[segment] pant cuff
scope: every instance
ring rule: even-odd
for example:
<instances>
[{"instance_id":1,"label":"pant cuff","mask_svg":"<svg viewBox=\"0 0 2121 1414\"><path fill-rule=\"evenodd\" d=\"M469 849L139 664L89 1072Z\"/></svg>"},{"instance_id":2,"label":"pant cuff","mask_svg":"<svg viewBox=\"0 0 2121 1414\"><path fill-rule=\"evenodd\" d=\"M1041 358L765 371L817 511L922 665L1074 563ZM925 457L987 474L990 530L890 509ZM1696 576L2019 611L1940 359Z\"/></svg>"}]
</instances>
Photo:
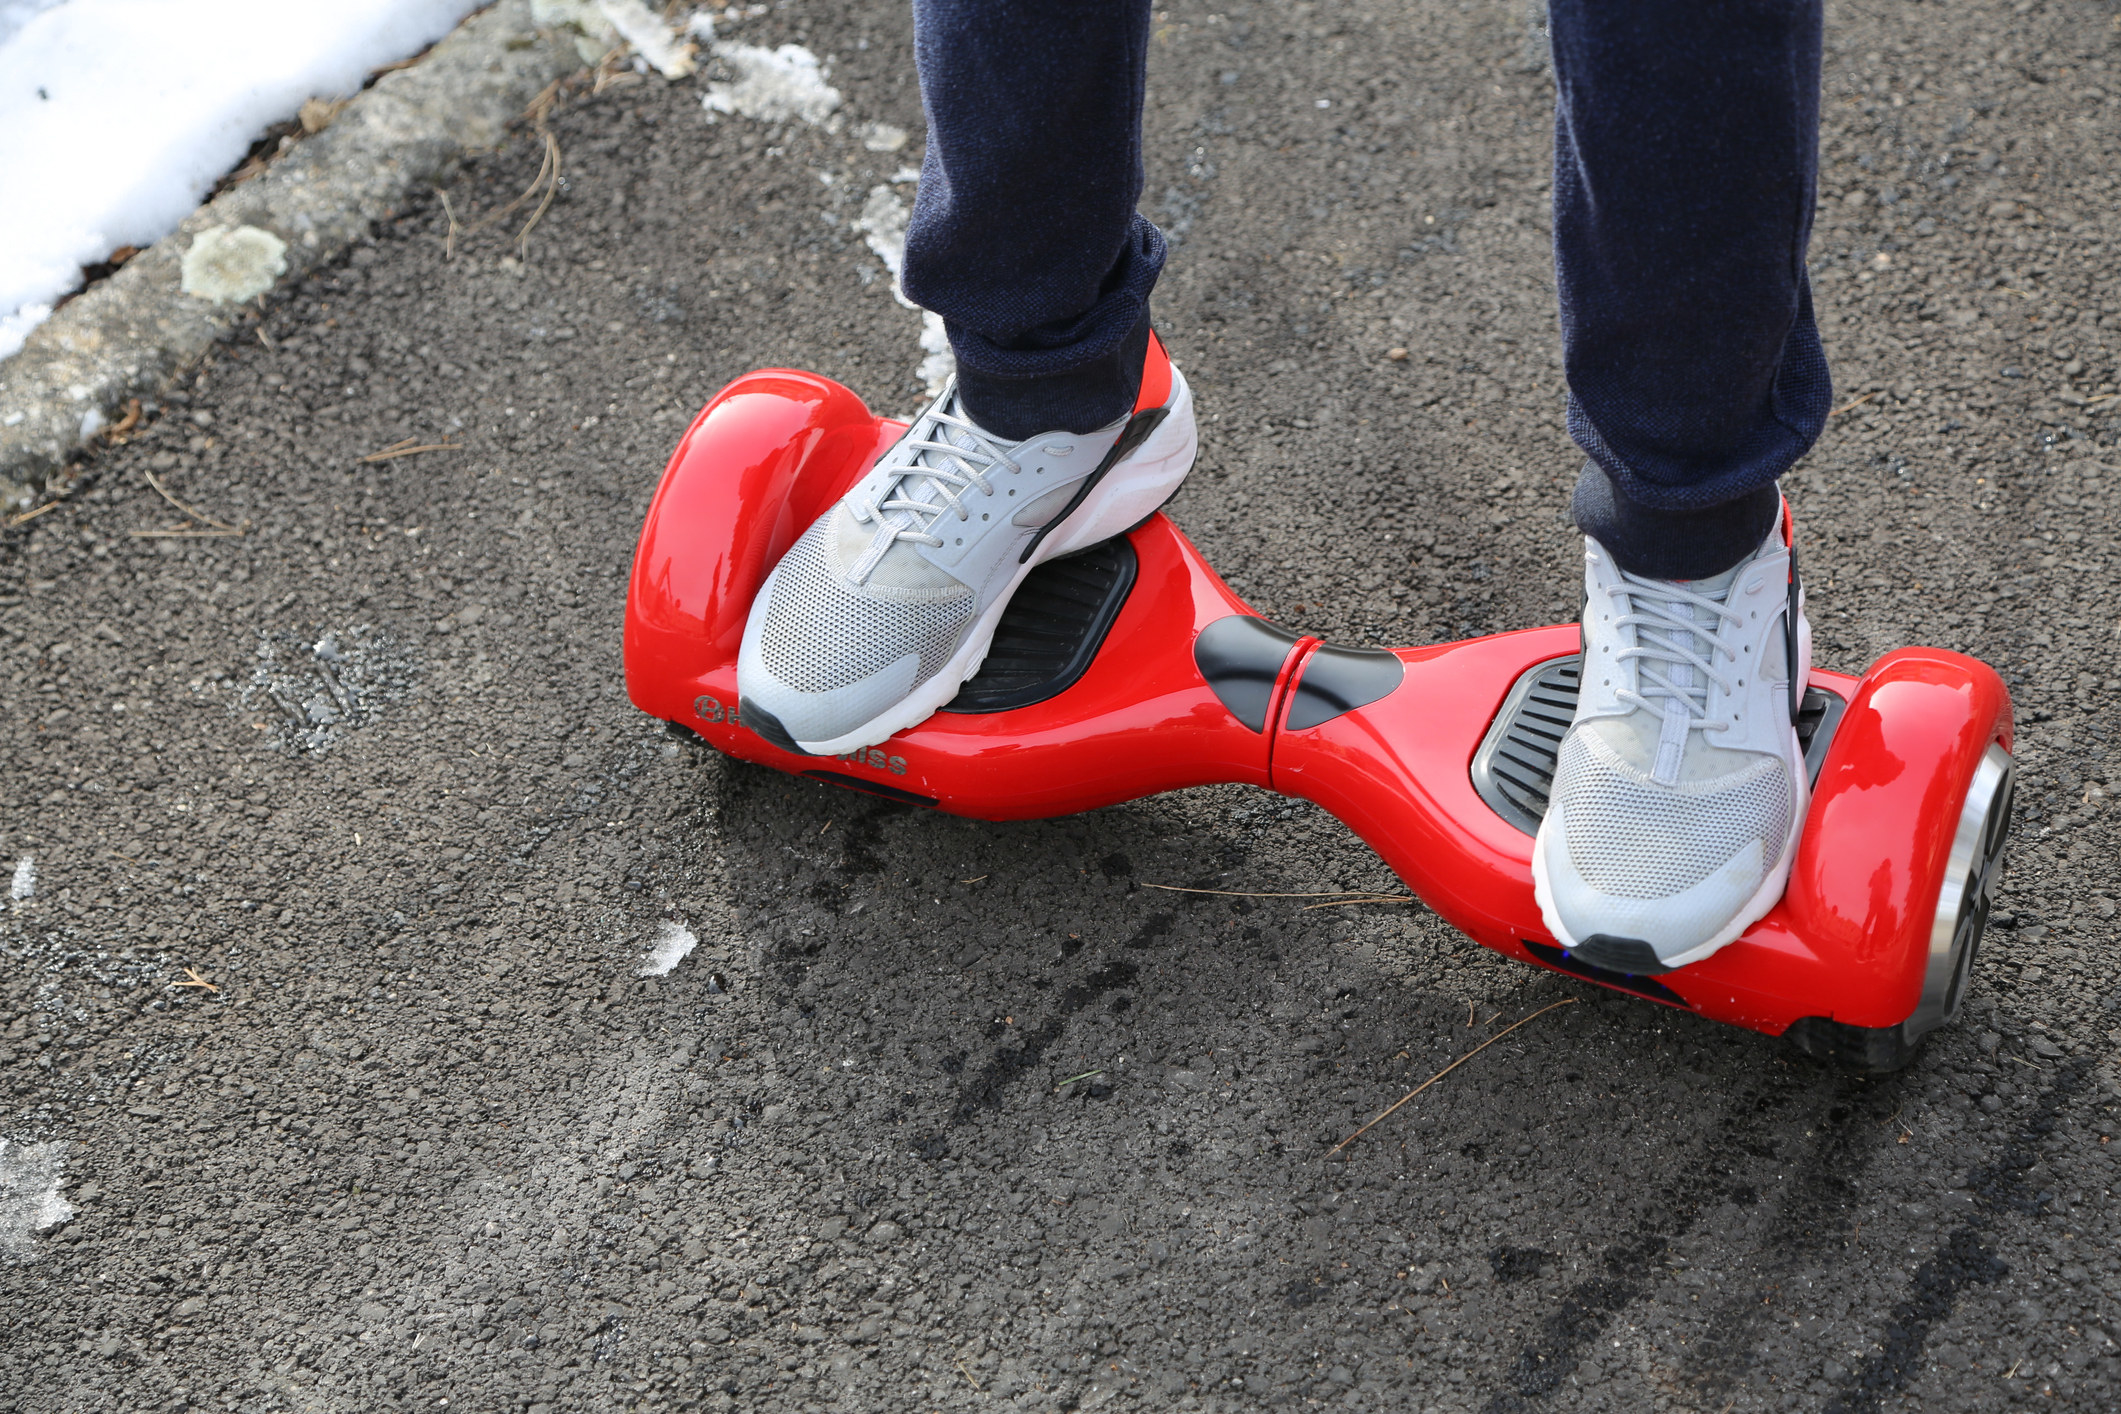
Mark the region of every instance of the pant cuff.
<instances>
[{"instance_id":1,"label":"pant cuff","mask_svg":"<svg viewBox=\"0 0 2121 1414\"><path fill-rule=\"evenodd\" d=\"M958 383L962 406L974 422L987 431L1010 441L1022 441L1046 432L1088 433L1111 424L1131 411L1139 395L1151 324L1146 305L1136 325L1111 351L1067 372L1028 378L1004 378L978 372L959 364Z\"/></svg>"},{"instance_id":2,"label":"pant cuff","mask_svg":"<svg viewBox=\"0 0 2121 1414\"><path fill-rule=\"evenodd\" d=\"M1578 528L1601 544L1622 570L1645 578L1669 580L1707 579L1734 567L1758 549L1772 531L1780 513L1781 496L1774 482L1727 502L1701 509L1669 510L1647 507L1624 499L1600 465L1586 461L1573 492L1573 512Z\"/></svg>"}]
</instances>

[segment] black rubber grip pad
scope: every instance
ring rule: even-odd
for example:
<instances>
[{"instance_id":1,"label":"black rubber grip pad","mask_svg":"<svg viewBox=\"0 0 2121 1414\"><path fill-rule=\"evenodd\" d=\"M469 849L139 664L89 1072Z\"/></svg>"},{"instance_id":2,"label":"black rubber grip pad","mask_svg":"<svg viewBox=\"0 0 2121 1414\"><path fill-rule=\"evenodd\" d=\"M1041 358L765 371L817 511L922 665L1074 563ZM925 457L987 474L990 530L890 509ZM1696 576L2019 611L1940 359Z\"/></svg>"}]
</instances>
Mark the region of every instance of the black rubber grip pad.
<instances>
[{"instance_id":1,"label":"black rubber grip pad","mask_svg":"<svg viewBox=\"0 0 2121 1414\"><path fill-rule=\"evenodd\" d=\"M1203 678L1235 718L1255 732L1264 732L1276 681L1300 637L1297 632L1253 615L1231 615L1207 625L1195 640L1194 658Z\"/></svg>"},{"instance_id":2,"label":"black rubber grip pad","mask_svg":"<svg viewBox=\"0 0 2121 1414\"><path fill-rule=\"evenodd\" d=\"M1376 702L1396 691L1404 678L1404 666L1396 654L1385 650L1321 644L1305 663L1293 694L1285 725L1291 731L1317 726L1348 711Z\"/></svg>"}]
</instances>

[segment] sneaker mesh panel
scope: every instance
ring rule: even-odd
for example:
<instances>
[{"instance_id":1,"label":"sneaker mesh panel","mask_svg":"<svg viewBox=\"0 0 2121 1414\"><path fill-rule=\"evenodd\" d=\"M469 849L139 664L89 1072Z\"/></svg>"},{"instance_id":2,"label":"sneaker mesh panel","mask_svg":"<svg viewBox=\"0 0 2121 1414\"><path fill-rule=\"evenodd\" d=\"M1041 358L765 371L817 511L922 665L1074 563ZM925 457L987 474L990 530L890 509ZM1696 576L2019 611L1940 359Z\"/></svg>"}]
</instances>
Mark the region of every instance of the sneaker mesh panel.
<instances>
[{"instance_id":1,"label":"sneaker mesh panel","mask_svg":"<svg viewBox=\"0 0 2121 1414\"><path fill-rule=\"evenodd\" d=\"M925 682L947 662L973 609L971 593L929 601L908 602L865 595L845 584L828 561L826 534L830 516L813 525L791 548L777 581L760 639L762 662L777 680L801 692L824 693L862 681L910 652L920 655L918 682Z\"/></svg>"},{"instance_id":2,"label":"sneaker mesh panel","mask_svg":"<svg viewBox=\"0 0 2121 1414\"><path fill-rule=\"evenodd\" d=\"M1762 758L1757 766L1715 781L1664 788L1586 743L1582 732L1572 732L1562 744L1552 795L1564 813L1568 857L1585 881L1600 892L1619 899L1654 900L1672 896L1703 881L1752 840L1761 840L1766 865L1778 859L1791 823L1792 791L1786 774L1773 759Z\"/></svg>"}]
</instances>

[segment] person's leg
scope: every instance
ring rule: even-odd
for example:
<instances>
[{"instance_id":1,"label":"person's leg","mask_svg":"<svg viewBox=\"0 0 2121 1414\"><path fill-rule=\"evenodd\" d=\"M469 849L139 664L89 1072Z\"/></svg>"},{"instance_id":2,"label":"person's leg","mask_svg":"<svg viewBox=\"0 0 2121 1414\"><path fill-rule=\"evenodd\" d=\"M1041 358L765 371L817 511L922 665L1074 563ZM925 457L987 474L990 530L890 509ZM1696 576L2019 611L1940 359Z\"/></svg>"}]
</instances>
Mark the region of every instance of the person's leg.
<instances>
[{"instance_id":1,"label":"person's leg","mask_svg":"<svg viewBox=\"0 0 2121 1414\"><path fill-rule=\"evenodd\" d=\"M1572 436L1590 456L1574 498L1578 523L1628 571L1664 579L1698 578L1727 570L1761 544L1778 513L1776 481L1817 439L1832 400L1827 366L1814 319L1805 261L1815 202L1821 0L1550 0L1557 102L1553 229Z\"/></svg>"},{"instance_id":2,"label":"person's leg","mask_svg":"<svg viewBox=\"0 0 2121 1414\"><path fill-rule=\"evenodd\" d=\"M902 284L909 299L943 316L956 356L964 408L982 428L1015 440L1058 429L1084 434L1111 423L1133 407L1147 343L1149 295L1165 259L1164 237L1135 210L1142 189L1141 120L1150 14L1149 0L1051 4L1033 0L914 0L916 58L928 127L927 146L905 250Z\"/></svg>"},{"instance_id":3,"label":"person's leg","mask_svg":"<svg viewBox=\"0 0 2121 1414\"><path fill-rule=\"evenodd\" d=\"M1809 793L1793 720L1810 661L1792 545L1783 534L1776 480L1818 437L1832 396L1804 270L1816 176L1820 0L1550 0L1558 93L1554 240L1572 435L1591 457L1576 486L1575 513L1586 538L1582 673L1576 717L1562 743L1533 858L1535 889L1546 924L1576 957L1629 975L1698 962L1743 934L1783 893Z\"/></svg>"},{"instance_id":4,"label":"person's leg","mask_svg":"<svg viewBox=\"0 0 2121 1414\"><path fill-rule=\"evenodd\" d=\"M865 477L804 533L778 563L754 601L737 667L744 722L785 749L827 755L877 743L948 704L984 660L1003 611L1036 566L1117 536L1155 512L1188 475L1198 444L1189 389L1150 331L1147 299L1165 254L1161 234L1133 210L1141 189L1140 125L1149 11L1147 0L1043 4L1030 0L916 0L916 51L930 133L901 276L908 297L945 317L959 373Z\"/></svg>"}]
</instances>

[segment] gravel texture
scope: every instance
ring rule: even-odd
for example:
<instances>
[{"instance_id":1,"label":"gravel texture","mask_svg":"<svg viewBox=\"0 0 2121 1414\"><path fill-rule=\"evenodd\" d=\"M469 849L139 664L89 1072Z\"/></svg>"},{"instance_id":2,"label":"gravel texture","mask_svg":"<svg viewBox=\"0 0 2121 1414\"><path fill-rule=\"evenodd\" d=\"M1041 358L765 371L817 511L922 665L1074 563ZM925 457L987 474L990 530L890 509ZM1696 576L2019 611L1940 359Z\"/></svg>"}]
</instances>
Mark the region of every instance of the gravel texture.
<instances>
[{"instance_id":1,"label":"gravel texture","mask_svg":"<svg viewBox=\"0 0 2121 1414\"><path fill-rule=\"evenodd\" d=\"M714 387L760 363L818 367L898 412L918 397L919 331L853 222L920 145L906 18L895 5L800 2L722 28L735 42L812 47L844 97L839 130L706 117L695 81L620 83L554 113L567 184L519 257L514 216L446 247L442 210L418 204L345 255L288 282L60 506L0 540L0 847L15 883L1 919L1 1408L28 1410L1181 1410L1700 1411L2111 1408L2118 1399L2113 794L2121 443L2113 153L2121 39L2109 2L1837 7L1831 21L1817 290L1847 410L1791 480L1823 664L1851 668L1904 641L1979 652L2011 679L2021 722L2019 844L1965 1018L1894 1079L1847 1079L1731 1031L1479 952L1421 911L1163 893L1148 883L1286 891L1387 886L1380 863L1317 810L1230 787L1049 822L986 827L727 763L631 711L619 675L622 586L636 524L676 433ZM1577 606L1545 220L1550 82L1512 4L1174 5L1155 22L1148 207L1178 238L1159 317L1202 402L1204 458L1173 513L1265 613L1346 639L1415 643L1569 617ZM466 224L524 191L542 155L527 139L476 162L449 190ZM1329 1146L1502 1025L1575 996L1483 1053L1330 1163ZM185 521L148 475L240 537L138 537ZM362 463L407 437L458 448Z\"/></svg>"}]
</instances>

